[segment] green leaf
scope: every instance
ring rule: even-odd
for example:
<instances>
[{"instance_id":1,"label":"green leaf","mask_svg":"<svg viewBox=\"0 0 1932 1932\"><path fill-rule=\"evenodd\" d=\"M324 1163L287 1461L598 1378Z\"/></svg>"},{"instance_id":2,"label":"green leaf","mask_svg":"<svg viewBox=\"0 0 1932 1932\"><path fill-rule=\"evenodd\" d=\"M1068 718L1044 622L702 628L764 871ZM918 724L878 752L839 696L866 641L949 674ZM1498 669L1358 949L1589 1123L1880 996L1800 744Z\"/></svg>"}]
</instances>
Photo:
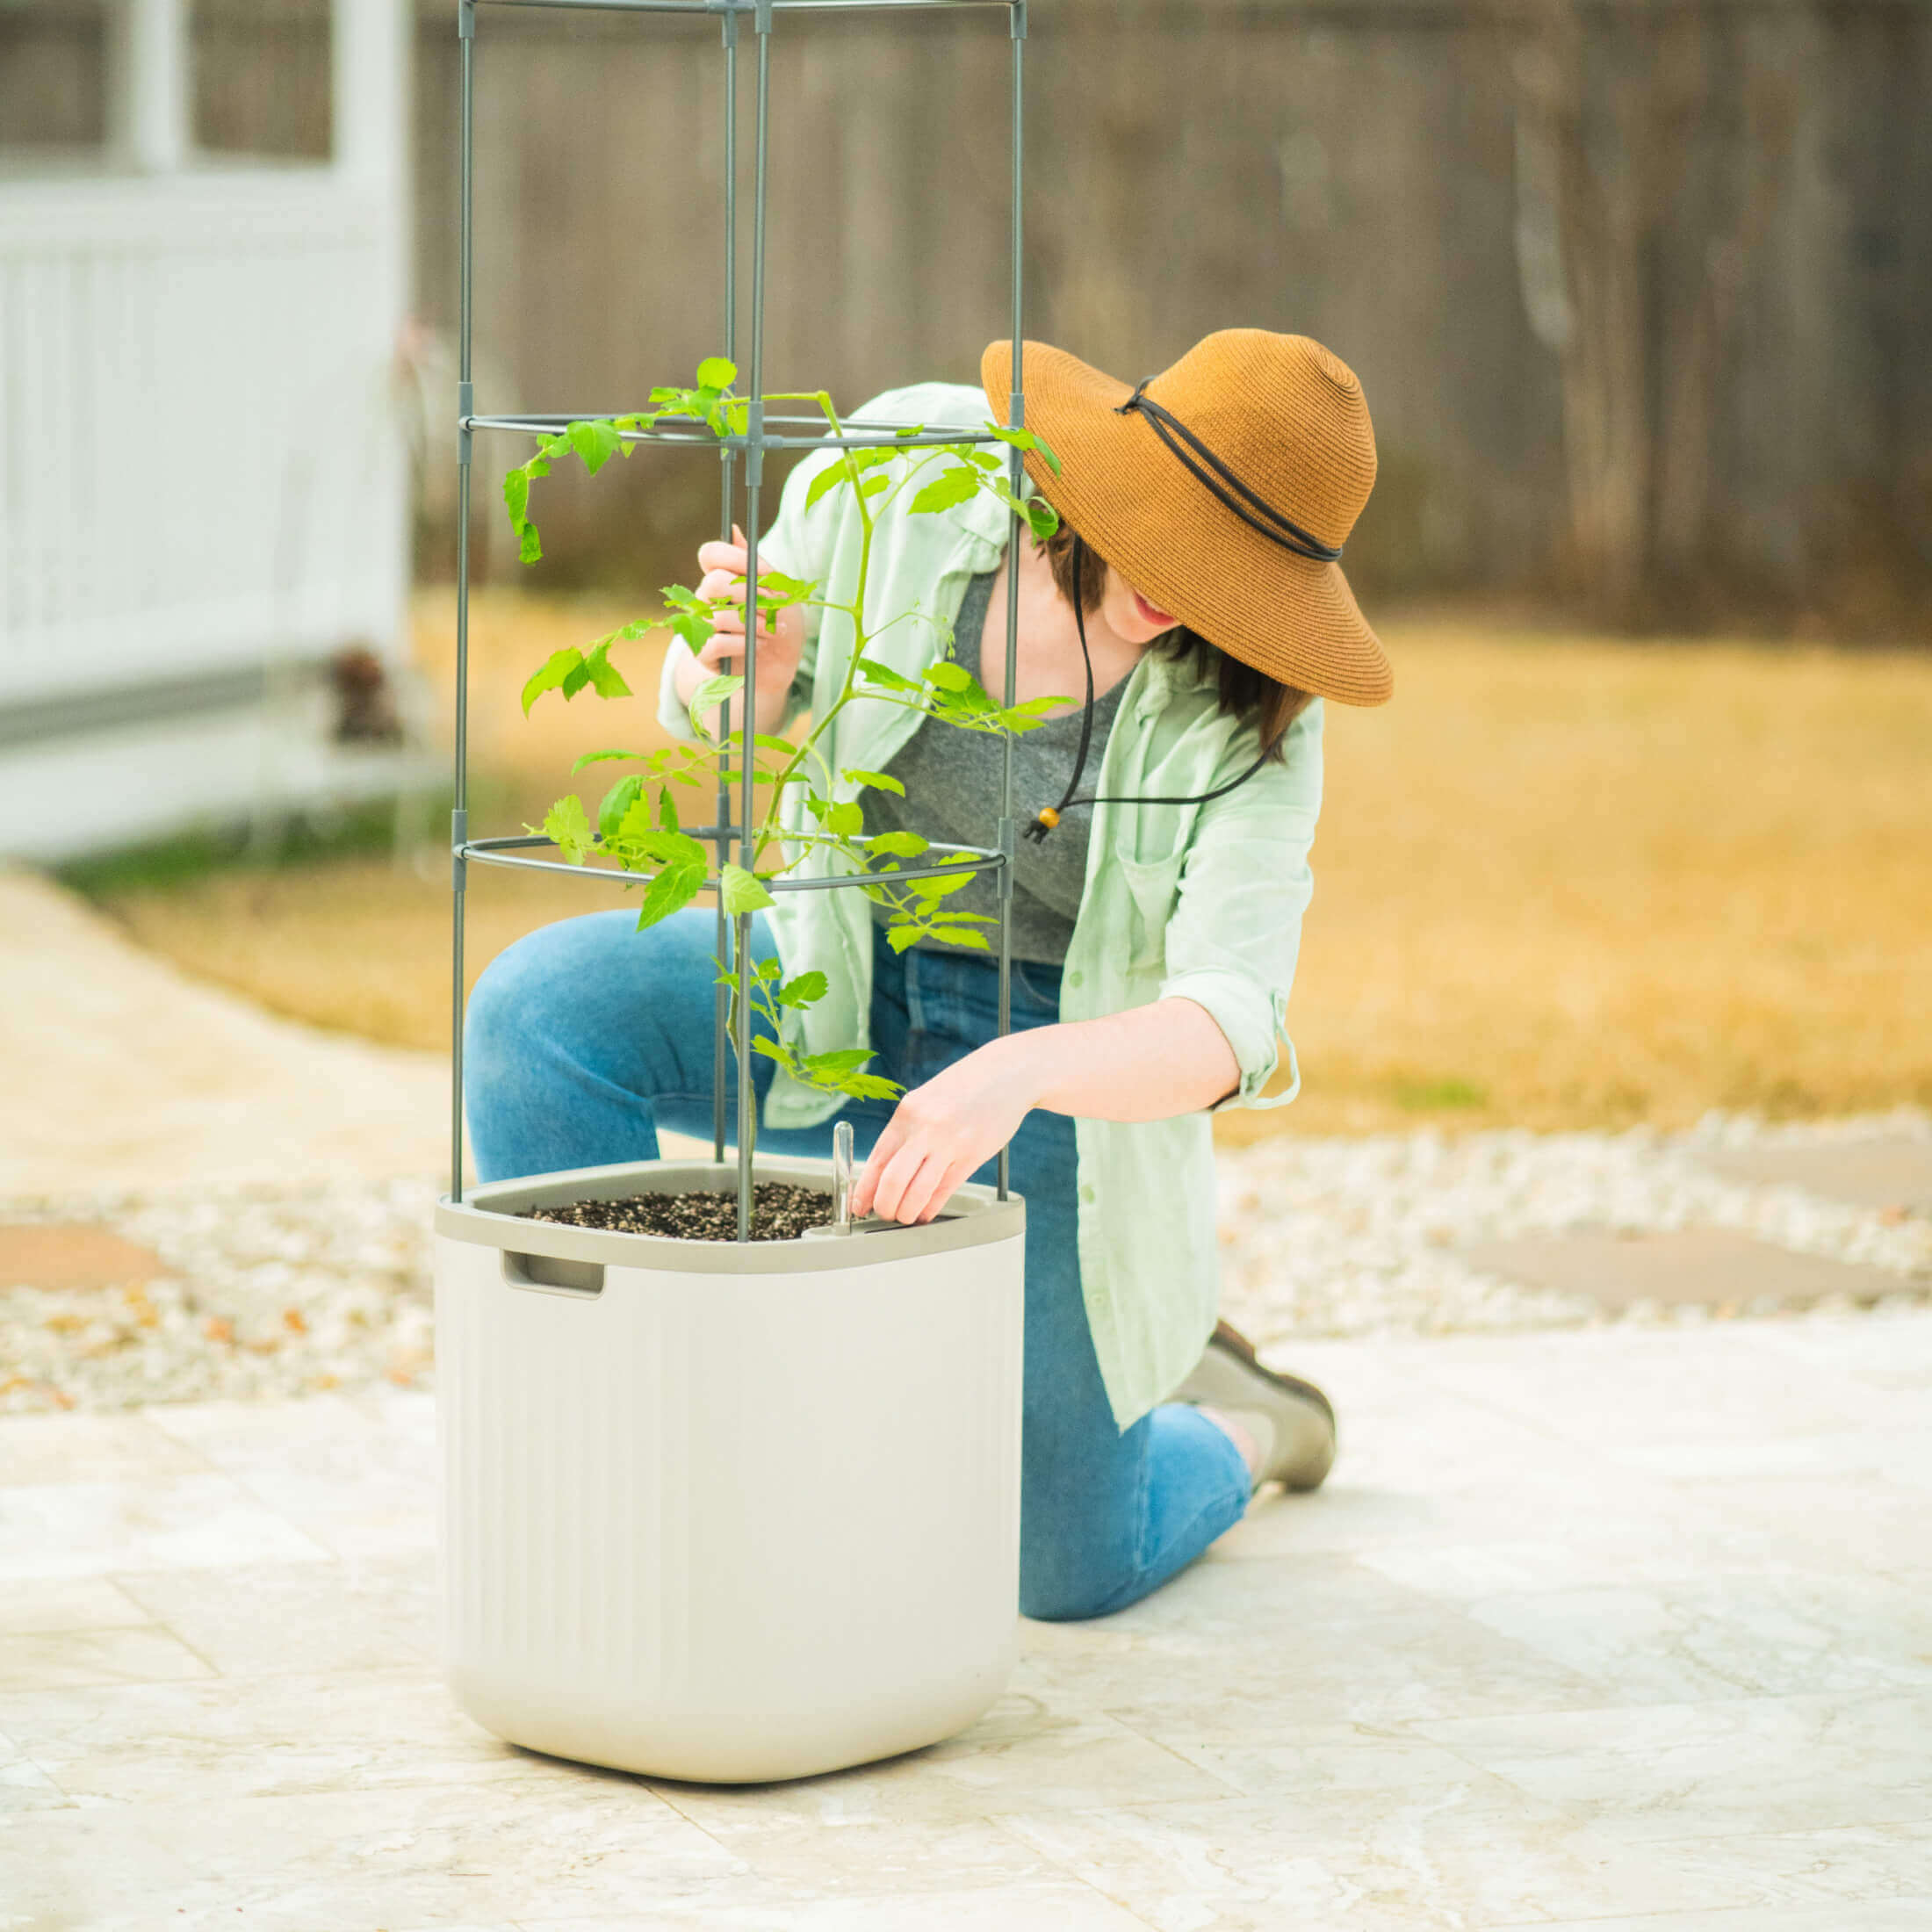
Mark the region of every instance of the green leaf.
<instances>
[{"instance_id":1,"label":"green leaf","mask_svg":"<svg viewBox=\"0 0 1932 1932\"><path fill-rule=\"evenodd\" d=\"M1011 429L989 421L985 427L998 439L1018 449L1037 451L1056 475L1062 474L1063 465L1056 455L1046 443L1032 430L1024 428Z\"/></svg>"},{"instance_id":2,"label":"green leaf","mask_svg":"<svg viewBox=\"0 0 1932 1932\"><path fill-rule=\"evenodd\" d=\"M832 461L813 478L806 494L804 508L808 511L823 497L848 479L847 473L842 462Z\"/></svg>"},{"instance_id":3,"label":"green leaf","mask_svg":"<svg viewBox=\"0 0 1932 1932\"><path fill-rule=\"evenodd\" d=\"M598 830L607 841L616 839L621 823L643 787L643 777L632 773L620 780L608 790L601 804L598 815Z\"/></svg>"},{"instance_id":4,"label":"green leaf","mask_svg":"<svg viewBox=\"0 0 1932 1932\"><path fill-rule=\"evenodd\" d=\"M905 1091L902 1086L883 1077L866 1073L855 1073L847 1076L839 1083L840 1090L856 1099L894 1099Z\"/></svg>"},{"instance_id":5,"label":"green leaf","mask_svg":"<svg viewBox=\"0 0 1932 1932\"><path fill-rule=\"evenodd\" d=\"M668 627L674 634L682 639L694 654L702 650L713 633L709 616L699 612L682 612L672 617Z\"/></svg>"},{"instance_id":6,"label":"green leaf","mask_svg":"<svg viewBox=\"0 0 1932 1932\"><path fill-rule=\"evenodd\" d=\"M732 916L773 907L776 902L761 880L746 869L735 863L727 863L722 869L720 877L720 895L724 912Z\"/></svg>"},{"instance_id":7,"label":"green leaf","mask_svg":"<svg viewBox=\"0 0 1932 1932\"><path fill-rule=\"evenodd\" d=\"M502 494L512 526L520 531L525 520L530 487L530 479L527 472L520 466L506 473L502 484Z\"/></svg>"},{"instance_id":8,"label":"green leaf","mask_svg":"<svg viewBox=\"0 0 1932 1932\"><path fill-rule=\"evenodd\" d=\"M580 660L577 665L566 672L559 687L566 703L590 683L592 674L586 661Z\"/></svg>"},{"instance_id":9,"label":"green leaf","mask_svg":"<svg viewBox=\"0 0 1932 1932\"><path fill-rule=\"evenodd\" d=\"M631 695L631 688L615 667L609 663L607 655L609 645L606 642L596 646L586 659L584 667L589 681L599 696L606 699L624 697Z\"/></svg>"},{"instance_id":10,"label":"green leaf","mask_svg":"<svg viewBox=\"0 0 1932 1932\"><path fill-rule=\"evenodd\" d=\"M542 551L538 533L535 524L525 521L519 532L519 561L524 565L533 565L541 559Z\"/></svg>"},{"instance_id":11,"label":"green leaf","mask_svg":"<svg viewBox=\"0 0 1932 1932\"><path fill-rule=\"evenodd\" d=\"M872 1049L864 1048L853 1048L831 1050L802 1056L802 1063L811 1071L837 1073L857 1070L864 1065L874 1056Z\"/></svg>"},{"instance_id":12,"label":"green leaf","mask_svg":"<svg viewBox=\"0 0 1932 1932\"><path fill-rule=\"evenodd\" d=\"M941 898L963 889L971 883L974 875L970 873L950 873L925 877L908 882L913 890L928 900Z\"/></svg>"},{"instance_id":13,"label":"green leaf","mask_svg":"<svg viewBox=\"0 0 1932 1932\"><path fill-rule=\"evenodd\" d=\"M855 801L831 803L815 800L811 803L814 812L827 831L835 836L848 837L856 835L863 831L863 808Z\"/></svg>"},{"instance_id":14,"label":"green leaf","mask_svg":"<svg viewBox=\"0 0 1932 1932\"><path fill-rule=\"evenodd\" d=\"M970 465L959 465L942 472L915 494L909 507L911 512L919 514L941 512L970 501L980 487L979 476Z\"/></svg>"},{"instance_id":15,"label":"green leaf","mask_svg":"<svg viewBox=\"0 0 1932 1932\"><path fill-rule=\"evenodd\" d=\"M755 746L789 758L798 750L797 746L789 739L775 734L761 733L754 734L753 742Z\"/></svg>"},{"instance_id":16,"label":"green leaf","mask_svg":"<svg viewBox=\"0 0 1932 1932\"><path fill-rule=\"evenodd\" d=\"M660 788L658 794L658 818L660 829L674 834L681 833L681 822L672 795L667 785Z\"/></svg>"},{"instance_id":17,"label":"green leaf","mask_svg":"<svg viewBox=\"0 0 1932 1932\"><path fill-rule=\"evenodd\" d=\"M703 714L743 690L744 678L739 674L711 676L694 689L688 709L695 723Z\"/></svg>"},{"instance_id":18,"label":"green leaf","mask_svg":"<svg viewBox=\"0 0 1932 1932\"><path fill-rule=\"evenodd\" d=\"M621 445L622 439L614 426L607 420L586 420L571 422L566 432L570 446L582 460L588 472L594 476Z\"/></svg>"},{"instance_id":19,"label":"green leaf","mask_svg":"<svg viewBox=\"0 0 1932 1932\"><path fill-rule=\"evenodd\" d=\"M792 1070L792 1058L789 1050L768 1037L761 1034L754 1036L752 1043L753 1050L776 1062L789 1071Z\"/></svg>"},{"instance_id":20,"label":"green leaf","mask_svg":"<svg viewBox=\"0 0 1932 1932\"><path fill-rule=\"evenodd\" d=\"M903 797L905 793L905 786L898 779L884 773L855 768L843 770L840 775L847 781L859 785L891 792Z\"/></svg>"},{"instance_id":21,"label":"green leaf","mask_svg":"<svg viewBox=\"0 0 1932 1932\"><path fill-rule=\"evenodd\" d=\"M928 849L928 841L919 834L906 831L890 831L876 834L869 841L869 849L873 853L898 857L916 857Z\"/></svg>"},{"instance_id":22,"label":"green leaf","mask_svg":"<svg viewBox=\"0 0 1932 1932\"><path fill-rule=\"evenodd\" d=\"M1035 542L1044 543L1052 537L1059 529L1061 521L1057 511L1042 497L1036 495L1025 500L1025 514Z\"/></svg>"},{"instance_id":23,"label":"green leaf","mask_svg":"<svg viewBox=\"0 0 1932 1932\"><path fill-rule=\"evenodd\" d=\"M594 847L590 825L580 798L572 793L558 800L546 814L541 830L557 845L566 860L573 864L582 864Z\"/></svg>"},{"instance_id":24,"label":"green leaf","mask_svg":"<svg viewBox=\"0 0 1932 1932\"><path fill-rule=\"evenodd\" d=\"M1021 732L1034 729L1049 721L1051 714L1073 704L1076 701L1070 697L1046 697L1027 702L1019 706L999 710L995 714L999 724L1011 732Z\"/></svg>"},{"instance_id":25,"label":"green leaf","mask_svg":"<svg viewBox=\"0 0 1932 1932\"><path fill-rule=\"evenodd\" d=\"M957 945L982 949L989 949L989 943L984 934L974 926L948 924L936 924L929 927L927 936Z\"/></svg>"},{"instance_id":26,"label":"green leaf","mask_svg":"<svg viewBox=\"0 0 1932 1932\"><path fill-rule=\"evenodd\" d=\"M638 930L644 930L690 904L705 886L705 873L703 866L666 866L651 883L640 905Z\"/></svg>"},{"instance_id":27,"label":"green leaf","mask_svg":"<svg viewBox=\"0 0 1932 1932\"><path fill-rule=\"evenodd\" d=\"M522 695L522 709L527 717L536 699L548 690L561 688L570 674L581 668L582 652L575 647L566 647L553 653L545 663L524 685Z\"/></svg>"},{"instance_id":28,"label":"green leaf","mask_svg":"<svg viewBox=\"0 0 1932 1932\"><path fill-rule=\"evenodd\" d=\"M775 997L782 1006L801 1007L811 1004L824 997L828 988L827 977L823 971L813 970L797 976L777 989Z\"/></svg>"},{"instance_id":29,"label":"green leaf","mask_svg":"<svg viewBox=\"0 0 1932 1932\"><path fill-rule=\"evenodd\" d=\"M738 370L734 363L724 357L711 357L702 361L697 367L696 380L699 386L722 391L729 388L736 379Z\"/></svg>"},{"instance_id":30,"label":"green leaf","mask_svg":"<svg viewBox=\"0 0 1932 1932\"><path fill-rule=\"evenodd\" d=\"M976 682L964 667L951 660L940 660L931 666L923 674L926 681L937 688L952 693L964 692Z\"/></svg>"},{"instance_id":31,"label":"green leaf","mask_svg":"<svg viewBox=\"0 0 1932 1932\"><path fill-rule=\"evenodd\" d=\"M895 952L900 954L917 942L921 934L921 927L916 924L890 926L885 935Z\"/></svg>"},{"instance_id":32,"label":"green leaf","mask_svg":"<svg viewBox=\"0 0 1932 1932\"><path fill-rule=\"evenodd\" d=\"M1051 505L1037 494L1023 499L1016 495L1005 483L989 480L986 487L997 498L1026 520L1035 540L1043 543L1053 536L1059 527L1060 518Z\"/></svg>"},{"instance_id":33,"label":"green leaf","mask_svg":"<svg viewBox=\"0 0 1932 1932\"><path fill-rule=\"evenodd\" d=\"M582 753L574 761L572 768L573 775L596 762L616 761L644 761L651 755L641 752L618 749L608 749Z\"/></svg>"},{"instance_id":34,"label":"green leaf","mask_svg":"<svg viewBox=\"0 0 1932 1932\"><path fill-rule=\"evenodd\" d=\"M681 831L666 830L652 824L651 800L640 796L628 807L612 840L620 861L633 869L638 860L651 864L705 868L710 854L699 841Z\"/></svg>"},{"instance_id":35,"label":"green leaf","mask_svg":"<svg viewBox=\"0 0 1932 1932\"><path fill-rule=\"evenodd\" d=\"M761 568L760 578L760 595L761 602L782 607L803 601L814 594L818 587L814 581L795 577L782 572Z\"/></svg>"},{"instance_id":36,"label":"green leaf","mask_svg":"<svg viewBox=\"0 0 1932 1932\"><path fill-rule=\"evenodd\" d=\"M878 684L886 688L911 693L919 691L919 686L889 667L866 657L861 656L857 664L858 675L864 681Z\"/></svg>"}]
</instances>

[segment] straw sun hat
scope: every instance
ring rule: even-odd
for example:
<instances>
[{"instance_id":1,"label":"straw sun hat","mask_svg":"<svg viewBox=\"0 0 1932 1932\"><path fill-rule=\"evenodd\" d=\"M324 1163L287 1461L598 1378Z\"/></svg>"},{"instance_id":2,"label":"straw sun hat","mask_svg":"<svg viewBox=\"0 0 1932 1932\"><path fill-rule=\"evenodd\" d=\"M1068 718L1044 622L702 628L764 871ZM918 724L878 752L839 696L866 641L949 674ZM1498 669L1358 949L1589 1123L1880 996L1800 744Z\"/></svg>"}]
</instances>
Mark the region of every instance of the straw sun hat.
<instances>
[{"instance_id":1,"label":"straw sun hat","mask_svg":"<svg viewBox=\"0 0 1932 1932\"><path fill-rule=\"evenodd\" d=\"M1378 705L1392 696L1393 673L1379 640L1363 618L1337 559L1369 494L1377 469L1373 429L1358 378L1323 346L1304 336L1233 328L1209 335L1169 368L1135 388L1046 343L1024 344L1025 421L1062 459L1060 475L1030 451L1026 465L1041 493L1086 542L1148 600L1228 653L1280 681L1353 705ZM993 342L982 357L982 381L996 415L1004 421L1010 391L1011 342Z\"/></svg>"}]
</instances>

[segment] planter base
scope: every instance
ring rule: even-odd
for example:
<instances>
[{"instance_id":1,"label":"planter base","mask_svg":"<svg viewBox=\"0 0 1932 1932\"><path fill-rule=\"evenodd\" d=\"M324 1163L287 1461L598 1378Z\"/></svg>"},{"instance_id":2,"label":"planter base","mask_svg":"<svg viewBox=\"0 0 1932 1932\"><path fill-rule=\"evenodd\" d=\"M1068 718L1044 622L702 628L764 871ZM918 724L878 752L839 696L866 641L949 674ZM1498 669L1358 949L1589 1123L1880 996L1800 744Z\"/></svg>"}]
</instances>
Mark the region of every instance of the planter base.
<instances>
[{"instance_id":1,"label":"planter base","mask_svg":"<svg viewBox=\"0 0 1932 1932\"><path fill-rule=\"evenodd\" d=\"M1016 1654L1024 1206L968 1187L927 1227L747 1246L614 1234L517 1218L522 1207L735 1184L735 1168L660 1161L481 1186L437 1211L438 1408L444 1467L445 1641L452 1685L468 1714L505 1740L552 1755L672 1778L744 1783L806 1776L917 1748L970 1725L1002 1691ZM757 1178L829 1187L829 1163L761 1159Z\"/></svg>"}]
</instances>

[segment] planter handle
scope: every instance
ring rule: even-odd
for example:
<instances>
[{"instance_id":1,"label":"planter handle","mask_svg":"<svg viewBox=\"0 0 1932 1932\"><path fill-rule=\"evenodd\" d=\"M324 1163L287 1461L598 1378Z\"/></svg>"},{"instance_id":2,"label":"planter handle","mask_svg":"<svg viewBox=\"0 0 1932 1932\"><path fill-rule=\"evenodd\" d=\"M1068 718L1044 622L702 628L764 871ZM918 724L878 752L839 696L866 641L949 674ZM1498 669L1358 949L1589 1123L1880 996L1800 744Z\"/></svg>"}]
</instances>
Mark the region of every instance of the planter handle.
<instances>
[{"instance_id":1,"label":"planter handle","mask_svg":"<svg viewBox=\"0 0 1932 1932\"><path fill-rule=\"evenodd\" d=\"M503 1250L501 1268L504 1281L513 1287L594 1298L602 1294L605 1271L603 1264Z\"/></svg>"}]
</instances>

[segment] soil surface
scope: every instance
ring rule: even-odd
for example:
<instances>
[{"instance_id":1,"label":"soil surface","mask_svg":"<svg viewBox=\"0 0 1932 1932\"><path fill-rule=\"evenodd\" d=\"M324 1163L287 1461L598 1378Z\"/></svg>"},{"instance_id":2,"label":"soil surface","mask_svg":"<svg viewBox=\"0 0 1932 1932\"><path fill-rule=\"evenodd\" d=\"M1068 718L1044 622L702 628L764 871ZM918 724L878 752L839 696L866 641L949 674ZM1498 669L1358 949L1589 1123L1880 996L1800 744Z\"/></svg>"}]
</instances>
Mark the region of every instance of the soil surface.
<instances>
[{"instance_id":1,"label":"soil surface","mask_svg":"<svg viewBox=\"0 0 1932 1932\"><path fill-rule=\"evenodd\" d=\"M652 1193L619 1199L586 1200L524 1211L523 1218L577 1227L696 1240L732 1241L737 1239L737 1192L705 1190L681 1193ZM828 1223L833 1216L829 1193L797 1185L769 1182L754 1186L753 1240L775 1241L797 1239L806 1229Z\"/></svg>"}]
</instances>

